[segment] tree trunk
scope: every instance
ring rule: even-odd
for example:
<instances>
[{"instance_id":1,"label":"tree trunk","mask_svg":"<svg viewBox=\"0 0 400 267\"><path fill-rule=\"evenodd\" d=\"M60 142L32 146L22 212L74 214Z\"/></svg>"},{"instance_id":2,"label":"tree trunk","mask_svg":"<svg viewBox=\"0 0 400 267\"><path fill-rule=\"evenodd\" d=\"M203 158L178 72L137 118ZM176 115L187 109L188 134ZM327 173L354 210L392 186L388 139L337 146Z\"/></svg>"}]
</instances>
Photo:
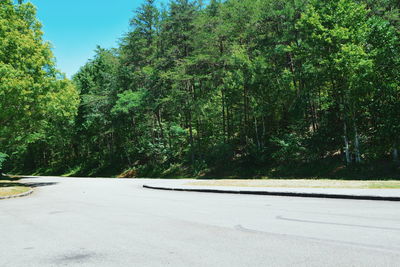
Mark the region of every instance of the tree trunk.
<instances>
[{"instance_id":1,"label":"tree trunk","mask_svg":"<svg viewBox=\"0 0 400 267\"><path fill-rule=\"evenodd\" d=\"M241 142L242 144L247 145L247 107L247 94L246 85L244 85L243 88L243 109L242 122L241 133L242 131L241 138L242 139Z\"/></svg>"},{"instance_id":2,"label":"tree trunk","mask_svg":"<svg viewBox=\"0 0 400 267\"><path fill-rule=\"evenodd\" d=\"M160 131L162 142L163 143L165 144L164 134L164 130L162 125L161 116L161 111L159 108L158 110L155 114L157 121Z\"/></svg>"},{"instance_id":3,"label":"tree trunk","mask_svg":"<svg viewBox=\"0 0 400 267\"><path fill-rule=\"evenodd\" d=\"M344 141L345 147L344 145L345 155L346 163L349 164L351 163L350 153L349 148L349 144L347 136L347 125L345 121L344 123Z\"/></svg>"},{"instance_id":4,"label":"tree trunk","mask_svg":"<svg viewBox=\"0 0 400 267\"><path fill-rule=\"evenodd\" d=\"M228 143L231 139L232 126L230 115L231 117L231 113L229 107L229 106L230 105L226 104L226 123L227 135Z\"/></svg>"},{"instance_id":5,"label":"tree trunk","mask_svg":"<svg viewBox=\"0 0 400 267\"><path fill-rule=\"evenodd\" d=\"M265 116L263 116L262 119L262 132L261 145L263 149L265 145L266 133L265 117Z\"/></svg>"},{"instance_id":6,"label":"tree trunk","mask_svg":"<svg viewBox=\"0 0 400 267\"><path fill-rule=\"evenodd\" d=\"M224 89L221 90L222 98L222 118L223 122L222 123L223 135L224 143L226 143L226 131L227 133L226 128L226 123L225 106L225 98Z\"/></svg>"},{"instance_id":7,"label":"tree trunk","mask_svg":"<svg viewBox=\"0 0 400 267\"><path fill-rule=\"evenodd\" d=\"M191 158L192 164L193 166L195 161L194 146L193 128L192 121L192 112L191 101L190 97L192 97L193 100L193 88L189 81L187 81L186 84L186 89L188 93L189 94L187 99L186 100L187 109L188 119L189 135L189 139L191 151Z\"/></svg>"},{"instance_id":8,"label":"tree trunk","mask_svg":"<svg viewBox=\"0 0 400 267\"><path fill-rule=\"evenodd\" d=\"M354 122L354 128L355 138L354 142L355 141L354 145L355 151L354 150L355 154L355 157L356 163L361 163L361 157L359 145L359 137L356 125L355 124Z\"/></svg>"},{"instance_id":9,"label":"tree trunk","mask_svg":"<svg viewBox=\"0 0 400 267\"><path fill-rule=\"evenodd\" d=\"M259 150L261 148L260 141L258 133L258 124L256 116L254 116L255 133L256 136L257 146Z\"/></svg>"},{"instance_id":10,"label":"tree trunk","mask_svg":"<svg viewBox=\"0 0 400 267\"><path fill-rule=\"evenodd\" d=\"M193 130L192 125L192 120L191 122L192 118L191 113L189 113L189 129L190 141L191 153L191 157L192 165L193 165L195 161L194 146Z\"/></svg>"},{"instance_id":11,"label":"tree trunk","mask_svg":"<svg viewBox=\"0 0 400 267\"><path fill-rule=\"evenodd\" d=\"M396 146L393 146L392 157L393 157L393 161L397 163L398 162L399 162L398 150Z\"/></svg>"}]
</instances>

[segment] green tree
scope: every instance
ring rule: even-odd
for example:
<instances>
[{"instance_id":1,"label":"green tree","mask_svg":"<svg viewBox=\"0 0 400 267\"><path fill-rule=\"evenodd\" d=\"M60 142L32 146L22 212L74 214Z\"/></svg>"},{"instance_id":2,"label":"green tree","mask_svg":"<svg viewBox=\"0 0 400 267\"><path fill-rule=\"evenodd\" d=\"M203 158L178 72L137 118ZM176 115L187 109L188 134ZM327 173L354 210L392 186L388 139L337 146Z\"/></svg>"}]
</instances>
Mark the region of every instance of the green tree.
<instances>
[{"instance_id":1,"label":"green tree","mask_svg":"<svg viewBox=\"0 0 400 267\"><path fill-rule=\"evenodd\" d=\"M42 39L41 24L37 21L34 7L31 3L15 5L9 0L1 1L0 8L0 118L0 149L11 155L11 160L16 160L22 157L28 157L29 150L35 143L45 140L48 135L48 129L56 124L73 119L78 101L78 96L75 89L54 67L54 61L49 44Z\"/></svg>"},{"instance_id":2,"label":"green tree","mask_svg":"<svg viewBox=\"0 0 400 267\"><path fill-rule=\"evenodd\" d=\"M319 90L318 94L326 97L325 108L327 113L335 113L334 120L342 126L345 156L347 163L351 163L351 146L356 162L361 162L360 141L360 134L359 129L362 125L362 99L367 97L365 89L368 82L366 78L372 70L373 63L367 52L367 36L369 32L367 10L364 5L351 0L341 0L324 3L317 1L312 1L298 23L298 28L302 34L301 45L299 53L304 62L304 73L309 76L314 76L314 83L310 85Z\"/></svg>"},{"instance_id":3,"label":"green tree","mask_svg":"<svg viewBox=\"0 0 400 267\"><path fill-rule=\"evenodd\" d=\"M73 141L73 150L80 160L82 158L86 159L80 162L83 168L90 168L94 171L107 167L113 163L115 158L113 154L117 152L115 141L116 135L115 122L111 112L117 98L117 77L118 61L115 50L107 50L97 46L95 57L82 67L78 73L74 75L73 80L80 93L81 101L76 119Z\"/></svg>"},{"instance_id":4,"label":"green tree","mask_svg":"<svg viewBox=\"0 0 400 267\"><path fill-rule=\"evenodd\" d=\"M265 174L266 169L273 170L290 163L305 164L321 160L334 161L338 164L389 159L390 155L398 162L400 113L399 58L399 6L396 0L363 1L351 0L326 1L318 0L214 0L206 1L173 0L158 10L155 0L146 0L135 12L130 22L130 29L116 49L97 48L95 56L74 76L72 84L56 71L49 46L41 38L40 26L35 19L33 6L29 4L16 5L9 1L2 2L0 35L5 41L0 43L0 123L0 150L10 154L13 162L17 156L21 165L31 165L30 169L50 168L57 173L73 167L82 174L91 175L126 169L141 176L171 175L176 171L191 175L213 172ZM77 115L75 107L80 103ZM77 100L76 89L80 94Z\"/></svg>"}]
</instances>

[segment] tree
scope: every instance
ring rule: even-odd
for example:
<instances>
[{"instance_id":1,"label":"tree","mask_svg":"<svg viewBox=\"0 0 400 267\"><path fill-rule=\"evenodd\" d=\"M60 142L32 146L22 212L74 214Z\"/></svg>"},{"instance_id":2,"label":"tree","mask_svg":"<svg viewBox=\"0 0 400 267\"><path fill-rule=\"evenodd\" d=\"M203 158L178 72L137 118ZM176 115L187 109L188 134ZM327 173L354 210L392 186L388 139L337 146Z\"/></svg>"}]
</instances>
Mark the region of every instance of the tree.
<instances>
[{"instance_id":1,"label":"tree","mask_svg":"<svg viewBox=\"0 0 400 267\"><path fill-rule=\"evenodd\" d=\"M116 75L118 67L118 63L115 50L107 50L97 46L95 57L80 69L78 73L73 76L73 80L80 93L81 102L78 110L72 143L74 154L78 155L78 158L84 158L85 160L80 162L83 167L88 166L94 170L106 167L114 162L114 154L117 149L115 143L116 134L115 123L111 111L117 99L117 82Z\"/></svg>"},{"instance_id":2,"label":"tree","mask_svg":"<svg viewBox=\"0 0 400 267\"><path fill-rule=\"evenodd\" d=\"M3 165L6 160L8 156L5 154L0 152L0 176L1 178L2 174Z\"/></svg>"},{"instance_id":3,"label":"tree","mask_svg":"<svg viewBox=\"0 0 400 267\"><path fill-rule=\"evenodd\" d=\"M70 82L62 77L54 67L54 62L49 43L43 42L40 22L36 20L34 7L31 3L15 6L11 0L1 1L0 8L0 34L1 38L0 47L0 125L0 149L11 155L11 160L16 160L29 153L29 149L36 143L45 139L51 126L66 120L71 120L75 114L78 98L77 92Z\"/></svg>"},{"instance_id":4,"label":"tree","mask_svg":"<svg viewBox=\"0 0 400 267\"><path fill-rule=\"evenodd\" d=\"M334 120L343 125L342 129L346 162L351 163L351 155L350 146L351 144L356 163L361 161L360 142L360 134L359 129L362 122L361 115L363 106L360 100L367 97L365 89L368 82L366 78L372 70L373 63L366 52L367 44L368 27L367 11L364 5L355 2L351 0L341 0L324 3L317 1L312 1L298 23L298 28L302 34L302 45L299 49L299 53L304 62L304 73L315 77L315 81L319 83L310 85L325 91L319 92L327 97L328 102L323 104L328 108L327 112L336 114Z\"/></svg>"},{"instance_id":5,"label":"tree","mask_svg":"<svg viewBox=\"0 0 400 267\"><path fill-rule=\"evenodd\" d=\"M116 49L96 48L96 55L85 64L74 77L72 84L56 71L49 46L44 42L31 4L14 5L9 1L2 2L0 36L6 38L0 45L0 124L0 150L10 154L12 162L19 158L20 165L41 170L47 167L55 173L72 169L82 175L111 174L127 168L131 174L143 176L198 175L212 172L217 173L259 175L293 164L308 164L323 160L333 165L359 163L368 164L376 160L398 159L400 121L399 50L399 6L396 0L328 0L231 0L227 1L173 0L159 10L154 0L146 0L135 12L130 22L130 29Z\"/></svg>"}]
</instances>

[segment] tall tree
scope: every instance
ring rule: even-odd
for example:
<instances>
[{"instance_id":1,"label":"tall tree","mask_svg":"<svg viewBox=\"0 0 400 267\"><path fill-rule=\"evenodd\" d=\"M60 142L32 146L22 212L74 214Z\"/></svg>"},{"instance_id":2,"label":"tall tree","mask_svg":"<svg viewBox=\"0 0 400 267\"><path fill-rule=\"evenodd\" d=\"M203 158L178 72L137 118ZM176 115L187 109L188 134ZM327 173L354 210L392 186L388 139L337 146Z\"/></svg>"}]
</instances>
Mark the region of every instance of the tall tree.
<instances>
[{"instance_id":1,"label":"tall tree","mask_svg":"<svg viewBox=\"0 0 400 267\"><path fill-rule=\"evenodd\" d=\"M5 0L0 3L0 115L0 149L11 155L11 159L15 160L20 158L24 155L29 159L28 152L36 143L43 141L52 134L50 130L53 126L59 123L70 123L75 115L78 98L76 90L71 83L55 70L53 56L49 44L42 39L41 25L37 20L34 6L29 3L16 6L11 0ZM34 160L29 160L29 164L34 164ZM40 155L46 158L41 150Z\"/></svg>"}]
</instances>

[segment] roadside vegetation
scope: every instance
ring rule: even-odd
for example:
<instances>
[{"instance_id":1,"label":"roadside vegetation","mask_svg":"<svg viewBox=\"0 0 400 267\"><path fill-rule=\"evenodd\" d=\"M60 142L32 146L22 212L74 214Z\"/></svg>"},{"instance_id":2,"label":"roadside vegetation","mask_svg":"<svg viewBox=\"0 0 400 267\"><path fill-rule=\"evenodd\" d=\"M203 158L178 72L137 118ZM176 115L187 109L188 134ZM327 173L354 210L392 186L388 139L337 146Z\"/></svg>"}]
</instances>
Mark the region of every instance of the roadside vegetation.
<instances>
[{"instance_id":1,"label":"roadside vegetation","mask_svg":"<svg viewBox=\"0 0 400 267\"><path fill-rule=\"evenodd\" d=\"M6 160L8 156L8 155L5 154L0 152L0 178L1 178L3 174L2 173L3 165Z\"/></svg>"},{"instance_id":2,"label":"roadside vegetation","mask_svg":"<svg viewBox=\"0 0 400 267\"><path fill-rule=\"evenodd\" d=\"M224 180L202 181L198 181L186 183L186 185L201 186L218 186L241 187L276 187L299 188L329 188L352 189L400 189L400 181L383 181L379 180L363 181L357 181L351 180L347 181L343 180L305 179L272 179L262 178L264 179L252 180L242 180L238 179L232 180Z\"/></svg>"},{"instance_id":3,"label":"roadside vegetation","mask_svg":"<svg viewBox=\"0 0 400 267\"><path fill-rule=\"evenodd\" d=\"M399 159L400 133L400 2L393 0L295 0L213 0L207 1L171 0L167 6L161 7L153 0L145 0L130 20L130 29L121 39L119 46L112 49L97 47L95 56L69 81L55 69L49 44L42 40L41 26L35 16L33 4L16 4L10 0L0 2L0 150L10 156L4 169L14 173L59 174L74 176L169 177L316 177L342 179L400 179Z\"/></svg>"},{"instance_id":4,"label":"roadside vegetation","mask_svg":"<svg viewBox=\"0 0 400 267\"><path fill-rule=\"evenodd\" d=\"M25 193L31 190L31 188L30 187L20 183L18 183L18 179L7 177L0 177L0 198L7 197L9 197Z\"/></svg>"}]
</instances>

